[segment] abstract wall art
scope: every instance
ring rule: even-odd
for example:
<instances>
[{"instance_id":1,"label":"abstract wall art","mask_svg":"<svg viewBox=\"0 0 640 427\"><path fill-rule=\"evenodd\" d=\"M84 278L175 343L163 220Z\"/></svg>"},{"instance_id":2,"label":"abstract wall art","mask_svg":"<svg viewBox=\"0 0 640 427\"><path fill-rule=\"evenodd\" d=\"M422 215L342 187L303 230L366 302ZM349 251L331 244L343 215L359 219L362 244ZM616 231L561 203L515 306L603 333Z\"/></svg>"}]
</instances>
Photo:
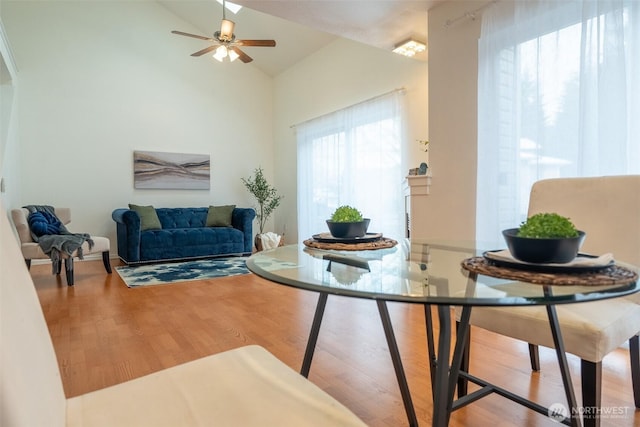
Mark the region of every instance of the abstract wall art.
<instances>
[{"instance_id":1,"label":"abstract wall art","mask_svg":"<svg viewBox=\"0 0 640 427\"><path fill-rule=\"evenodd\" d=\"M133 156L134 182L134 188L139 189L210 189L210 156L205 154L195 154L173 153L141 151L134 151Z\"/></svg>"}]
</instances>

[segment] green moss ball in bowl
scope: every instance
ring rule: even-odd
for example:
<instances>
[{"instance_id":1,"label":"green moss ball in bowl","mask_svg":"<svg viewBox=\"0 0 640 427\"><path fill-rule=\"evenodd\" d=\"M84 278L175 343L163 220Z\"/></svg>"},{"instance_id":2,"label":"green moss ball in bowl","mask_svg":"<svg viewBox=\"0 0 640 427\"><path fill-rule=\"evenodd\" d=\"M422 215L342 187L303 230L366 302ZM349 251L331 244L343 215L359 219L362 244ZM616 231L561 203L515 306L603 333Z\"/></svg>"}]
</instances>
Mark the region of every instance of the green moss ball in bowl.
<instances>
[{"instance_id":1,"label":"green moss ball in bowl","mask_svg":"<svg viewBox=\"0 0 640 427\"><path fill-rule=\"evenodd\" d=\"M332 236L336 238L356 238L365 236L371 219L363 218L363 217L359 210L348 205L344 205L337 208L332 215L331 219L326 221L328 227Z\"/></svg>"},{"instance_id":2,"label":"green moss ball in bowl","mask_svg":"<svg viewBox=\"0 0 640 427\"><path fill-rule=\"evenodd\" d=\"M554 213L540 213L530 217L518 228L507 229L502 232L511 255L518 260L531 263L568 263L575 259L587 233L576 229L570 219Z\"/></svg>"}]
</instances>

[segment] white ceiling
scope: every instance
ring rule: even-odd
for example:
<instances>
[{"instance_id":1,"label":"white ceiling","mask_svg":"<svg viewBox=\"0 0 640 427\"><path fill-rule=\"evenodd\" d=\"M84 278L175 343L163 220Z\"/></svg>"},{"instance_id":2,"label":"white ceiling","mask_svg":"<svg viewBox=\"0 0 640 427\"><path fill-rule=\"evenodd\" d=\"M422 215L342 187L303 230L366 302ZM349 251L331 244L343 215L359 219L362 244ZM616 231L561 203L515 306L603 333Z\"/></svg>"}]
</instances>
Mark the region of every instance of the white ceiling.
<instances>
[{"instance_id":1,"label":"white ceiling","mask_svg":"<svg viewBox=\"0 0 640 427\"><path fill-rule=\"evenodd\" d=\"M235 0L234 3L245 6L235 15L227 10L226 17L236 23L235 32L239 39L276 39L276 47L247 47L242 49L255 60L251 64L272 76L276 75L312 53L330 43L338 37L342 37L390 51L398 43L410 37L427 42L427 11L444 0L407 1L403 0L279 0ZM209 37L219 29L222 16L222 6L214 0L157 0L161 4L197 29L199 34ZM185 60L208 60L209 56L193 58L188 55L207 46L206 41L184 37ZM190 28L172 28L167 31L196 32ZM416 60L426 60L427 52L415 56Z\"/></svg>"}]
</instances>

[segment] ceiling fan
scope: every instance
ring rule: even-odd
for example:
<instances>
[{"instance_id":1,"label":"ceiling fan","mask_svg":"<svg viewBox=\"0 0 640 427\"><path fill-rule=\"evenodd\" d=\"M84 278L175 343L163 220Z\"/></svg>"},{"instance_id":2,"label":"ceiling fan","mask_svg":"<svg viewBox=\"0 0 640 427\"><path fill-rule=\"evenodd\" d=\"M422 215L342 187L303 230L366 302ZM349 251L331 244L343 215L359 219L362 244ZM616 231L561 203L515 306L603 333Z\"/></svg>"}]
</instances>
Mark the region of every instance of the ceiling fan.
<instances>
[{"instance_id":1,"label":"ceiling fan","mask_svg":"<svg viewBox=\"0 0 640 427\"><path fill-rule=\"evenodd\" d=\"M190 37L212 42L212 45L190 55L197 57L215 50L214 58L221 62L227 57L232 61L238 58L245 63L251 62L253 59L239 48L242 46L273 47L276 45L275 40L237 40L233 32L235 24L234 22L226 19L225 10L225 0L222 1L223 9L223 16L220 30L215 32L212 38L183 32L175 30L171 31L174 34Z\"/></svg>"}]
</instances>

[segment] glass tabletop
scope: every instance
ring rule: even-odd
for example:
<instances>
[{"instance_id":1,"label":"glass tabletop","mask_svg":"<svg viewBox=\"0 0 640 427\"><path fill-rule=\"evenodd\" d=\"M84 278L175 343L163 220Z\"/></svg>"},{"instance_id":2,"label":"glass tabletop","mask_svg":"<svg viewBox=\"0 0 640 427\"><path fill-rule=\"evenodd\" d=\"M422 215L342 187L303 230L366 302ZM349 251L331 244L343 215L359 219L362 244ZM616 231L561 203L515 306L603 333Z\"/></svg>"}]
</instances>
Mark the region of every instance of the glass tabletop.
<instances>
[{"instance_id":1,"label":"glass tabletop","mask_svg":"<svg viewBox=\"0 0 640 427\"><path fill-rule=\"evenodd\" d=\"M469 272L461 268L461 262L468 258L482 255L485 251L498 248L479 247L474 242L458 242L414 240L400 242L397 246L385 249L354 251L323 250L310 248L303 245L290 245L256 253L247 259L247 267L254 273L268 280L301 289L360 298L428 304L488 306L519 306L573 303L617 297L634 293L640 290L640 281L626 284L591 286L561 285L544 285L498 279L480 274L476 280L469 280ZM639 271L635 267L624 265L628 269Z\"/></svg>"}]
</instances>

